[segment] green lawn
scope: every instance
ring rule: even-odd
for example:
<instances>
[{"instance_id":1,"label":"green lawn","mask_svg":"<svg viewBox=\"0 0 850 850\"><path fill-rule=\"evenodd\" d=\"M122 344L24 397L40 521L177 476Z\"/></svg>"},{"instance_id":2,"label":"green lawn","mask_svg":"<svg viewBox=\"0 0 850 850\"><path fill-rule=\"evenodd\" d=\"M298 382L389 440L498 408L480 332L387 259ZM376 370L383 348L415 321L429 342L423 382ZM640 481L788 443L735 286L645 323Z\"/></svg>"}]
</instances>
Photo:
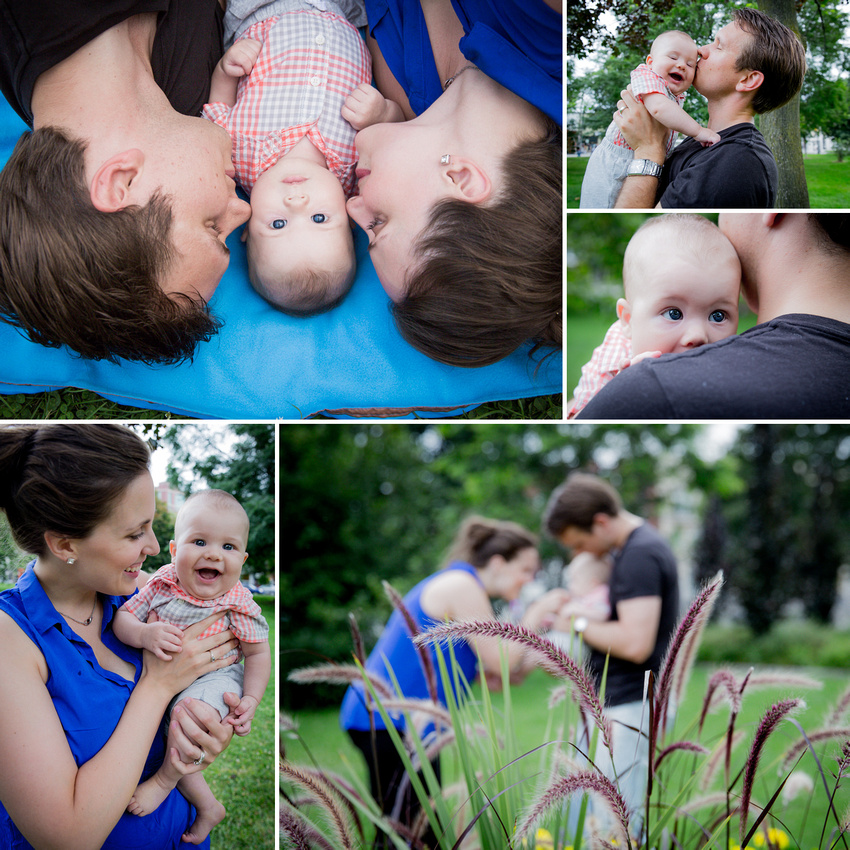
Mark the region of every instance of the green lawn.
<instances>
[{"instance_id":1,"label":"green lawn","mask_svg":"<svg viewBox=\"0 0 850 850\"><path fill-rule=\"evenodd\" d=\"M823 682L823 690L797 690L785 686L747 692L735 727L745 733L745 743L740 745L733 757L733 766L739 767L759 721L765 711L779 699L794 696L804 696L807 706L796 718L808 732L819 726L824 715L847 686L846 670L831 668L794 668L787 672L804 673ZM337 708L298 713L296 717L299 727L298 734L308 745L311 756L293 735L284 735L287 759L294 764L308 764L313 757L322 767L347 776L351 770L365 777L364 761L339 728ZM541 743L548 713L547 700L555 681L540 671L532 674L523 685L512 688L511 696L513 716L519 719L515 732L525 752ZM807 850L819 847L824 814L822 797L816 797L809 810L801 799L781 810L783 824L788 834L803 839L798 846ZM783 723L768 741L760 762L761 766L754 789L754 799L765 802L779 784L776 763L795 737L796 729L789 723ZM684 702L677 714L676 733L682 737L693 733L688 728L699 715L708 677L718 668L699 664L693 672ZM690 758L682 754L671 759L661 779L670 789L669 797L687 781ZM725 705L710 715L701 739L706 746L713 747L724 734L729 715ZM444 761L444 785L455 778L455 767L450 758ZM840 815L847 809L847 793L845 789L835 801ZM799 768L815 776L814 761L807 755ZM835 761L828 757L822 761L827 769L834 768ZM746 668L732 668L739 678L746 672ZM497 697L494 702L498 715L501 700Z\"/></svg>"},{"instance_id":2,"label":"green lawn","mask_svg":"<svg viewBox=\"0 0 850 850\"><path fill-rule=\"evenodd\" d=\"M259 707L250 734L244 737L234 737L229 747L204 774L211 788L227 810L227 817L212 833L211 847L215 850L258 850L275 847L276 826L275 813L275 799L277 784L277 772L275 742L276 706L274 683L274 669L276 662L276 652L272 650L272 674L269 686ZM270 646L275 647L276 618L274 598L256 597L270 628Z\"/></svg>"},{"instance_id":3,"label":"green lawn","mask_svg":"<svg viewBox=\"0 0 850 850\"><path fill-rule=\"evenodd\" d=\"M850 160L839 163L835 153L803 156L811 208L821 209L850 207ZM566 175L567 209L578 209L582 179L588 162L587 157L568 157L567 162Z\"/></svg>"}]
</instances>

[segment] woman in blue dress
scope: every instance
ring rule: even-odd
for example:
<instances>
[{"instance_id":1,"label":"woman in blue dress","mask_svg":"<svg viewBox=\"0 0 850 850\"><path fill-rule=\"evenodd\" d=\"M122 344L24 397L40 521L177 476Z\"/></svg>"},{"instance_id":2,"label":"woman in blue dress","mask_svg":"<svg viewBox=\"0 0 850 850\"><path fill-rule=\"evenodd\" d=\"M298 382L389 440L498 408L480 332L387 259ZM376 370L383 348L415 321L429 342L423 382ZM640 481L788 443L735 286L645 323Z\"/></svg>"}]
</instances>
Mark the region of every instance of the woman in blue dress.
<instances>
[{"instance_id":1,"label":"woman in blue dress","mask_svg":"<svg viewBox=\"0 0 850 850\"><path fill-rule=\"evenodd\" d=\"M482 366L505 357L529 339L544 351L562 347L562 185L561 146L563 54L561 0L366 0L374 80L381 94L401 106L404 122L375 124L356 134L359 195L348 200L348 214L369 234L369 252L379 278L392 301L397 327L410 344L434 359L460 366Z\"/></svg>"},{"instance_id":2,"label":"woman in blue dress","mask_svg":"<svg viewBox=\"0 0 850 850\"><path fill-rule=\"evenodd\" d=\"M536 536L518 524L472 516L461 524L444 567L420 582L404 598L403 603L420 632L445 621L473 620L486 621L496 618L491 599L518 601L522 588L534 578L540 567ZM409 784L401 801L398 797L405 768L378 711L373 708L371 718L361 682L348 687L341 707L341 724L364 756L370 773L371 793L389 815L395 811L405 824L412 824L417 808ZM398 609L391 616L364 667L387 683L397 680L401 692L407 699L430 699L430 690L407 624ZM492 689L502 687L502 652L506 652L511 681L518 684L536 665L518 645L491 639L478 639L473 646L461 641L454 649L457 668L470 685L479 674ZM565 591L558 588L543 595L526 607L521 623L534 631L549 626L566 599ZM437 699L445 707L448 700L437 673ZM433 670L439 670L435 648L431 648ZM403 729L403 719L399 717L398 726ZM433 763L439 777L439 764Z\"/></svg>"},{"instance_id":3,"label":"woman in blue dress","mask_svg":"<svg viewBox=\"0 0 850 850\"><path fill-rule=\"evenodd\" d=\"M194 811L176 790L151 816L136 817L124 811L139 781L152 773L167 756L186 773L203 769L229 744L231 731L219 721L218 713L197 701L171 721L165 743L160 732L165 710L173 696L200 675L233 662L220 658L237 643L229 631L201 640L193 640L210 622L205 621L185 632L183 651L167 662L119 643L110 627L116 610L144 578L141 568L146 557L160 551L151 527L155 504L147 445L127 427L109 424L0 426L0 503L19 548L36 556L14 588L0 593L0 639L4 648L3 675L0 679L0 848L112 848L179 848L194 819Z\"/></svg>"}]
</instances>

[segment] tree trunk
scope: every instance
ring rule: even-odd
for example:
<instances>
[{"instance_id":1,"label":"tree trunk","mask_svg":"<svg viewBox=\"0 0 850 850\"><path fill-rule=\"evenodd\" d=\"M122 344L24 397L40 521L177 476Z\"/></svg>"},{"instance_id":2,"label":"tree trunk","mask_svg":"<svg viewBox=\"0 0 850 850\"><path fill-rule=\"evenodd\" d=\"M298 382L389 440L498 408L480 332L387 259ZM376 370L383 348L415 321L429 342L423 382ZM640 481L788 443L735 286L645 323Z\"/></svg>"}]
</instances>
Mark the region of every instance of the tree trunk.
<instances>
[{"instance_id":1,"label":"tree trunk","mask_svg":"<svg viewBox=\"0 0 850 850\"><path fill-rule=\"evenodd\" d=\"M800 128L799 93L790 102L776 110L761 116L759 120L760 129L773 153L779 170L779 184L775 207L781 208L806 208L810 206L803 162ZM797 18L795 0L759 0L758 6L760 10L770 15L787 26L803 41Z\"/></svg>"}]
</instances>

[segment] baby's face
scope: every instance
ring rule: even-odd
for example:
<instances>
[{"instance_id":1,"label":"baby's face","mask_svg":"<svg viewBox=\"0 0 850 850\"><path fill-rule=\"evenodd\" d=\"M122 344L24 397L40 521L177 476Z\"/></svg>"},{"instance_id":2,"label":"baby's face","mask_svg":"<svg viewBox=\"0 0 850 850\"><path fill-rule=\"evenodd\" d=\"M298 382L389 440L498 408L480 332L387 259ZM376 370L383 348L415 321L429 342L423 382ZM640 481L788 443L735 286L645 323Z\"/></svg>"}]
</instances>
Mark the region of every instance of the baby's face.
<instances>
[{"instance_id":1,"label":"baby's face","mask_svg":"<svg viewBox=\"0 0 850 850\"><path fill-rule=\"evenodd\" d=\"M211 505L202 499L188 507L181 518L179 530L171 544L171 556L181 585L186 592L199 599L213 599L226 593L236 585L240 578L242 566L247 557L247 538L248 530L244 513L232 507Z\"/></svg>"},{"instance_id":2,"label":"baby's face","mask_svg":"<svg viewBox=\"0 0 850 850\"><path fill-rule=\"evenodd\" d=\"M731 336L737 332L740 283L740 266L730 258L711 267L696 258L673 253L659 257L651 279L638 283L632 297L619 312L628 329L632 342L632 356L649 351L667 353L684 351Z\"/></svg>"},{"instance_id":3,"label":"baby's face","mask_svg":"<svg viewBox=\"0 0 850 850\"><path fill-rule=\"evenodd\" d=\"M351 253L352 232L345 206L345 195L341 184L333 173L310 160L286 156L259 176L253 188L250 199L252 213L247 229L247 237L251 242L251 253L262 265L266 274L272 268L283 277L289 270L305 267L333 270L344 265Z\"/></svg>"},{"instance_id":4,"label":"baby's face","mask_svg":"<svg viewBox=\"0 0 850 850\"><path fill-rule=\"evenodd\" d=\"M647 65L657 74L664 79L671 91L677 95L686 91L693 82L698 59L697 47L693 40L683 34L673 32L658 37L653 46L653 53L647 57Z\"/></svg>"}]
</instances>

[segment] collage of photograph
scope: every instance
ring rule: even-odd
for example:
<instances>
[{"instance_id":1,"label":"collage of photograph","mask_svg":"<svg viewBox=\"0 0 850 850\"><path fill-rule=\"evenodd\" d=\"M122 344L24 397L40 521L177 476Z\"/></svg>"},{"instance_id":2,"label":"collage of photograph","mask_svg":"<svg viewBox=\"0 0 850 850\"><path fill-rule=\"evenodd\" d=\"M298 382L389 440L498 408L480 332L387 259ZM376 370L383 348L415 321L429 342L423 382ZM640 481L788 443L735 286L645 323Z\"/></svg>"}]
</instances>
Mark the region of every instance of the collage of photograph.
<instances>
[{"instance_id":1,"label":"collage of photograph","mask_svg":"<svg viewBox=\"0 0 850 850\"><path fill-rule=\"evenodd\" d=\"M850 0L206 0L0 0L0 639L6 648L0 680L0 850L744 850L848 850L850 846L850 537L843 530L850 502L850 160Z\"/></svg>"}]
</instances>

